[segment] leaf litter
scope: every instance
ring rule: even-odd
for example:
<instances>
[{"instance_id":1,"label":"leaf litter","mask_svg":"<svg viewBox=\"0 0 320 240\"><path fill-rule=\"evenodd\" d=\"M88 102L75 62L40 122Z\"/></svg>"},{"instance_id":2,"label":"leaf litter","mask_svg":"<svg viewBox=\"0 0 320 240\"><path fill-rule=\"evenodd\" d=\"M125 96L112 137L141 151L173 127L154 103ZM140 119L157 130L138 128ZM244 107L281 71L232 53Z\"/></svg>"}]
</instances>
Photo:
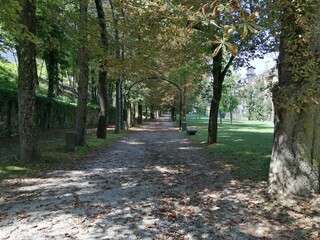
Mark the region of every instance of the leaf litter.
<instances>
[{"instance_id":1,"label":"leaf litter","mask_svg":"<svg viewBox=\"0 0 320 240\"><path fill-rule=\"evenodd\" d=\"M301 199L278 201L267 195L267 182L242 181L233 176L232 169L226 169L218 157L209 157L201 151L201 146L188 140L186 135L177 132L172 123L163 118L161 122L151 122L132 129L132 133L117 143L105 149L101 154L70 168L44 173L42 177L6 180L1 183L0 239L173 239L177 240L194 239L320 239L320 200L318 194L309 200Z\"/></svg>"}]
</instances>

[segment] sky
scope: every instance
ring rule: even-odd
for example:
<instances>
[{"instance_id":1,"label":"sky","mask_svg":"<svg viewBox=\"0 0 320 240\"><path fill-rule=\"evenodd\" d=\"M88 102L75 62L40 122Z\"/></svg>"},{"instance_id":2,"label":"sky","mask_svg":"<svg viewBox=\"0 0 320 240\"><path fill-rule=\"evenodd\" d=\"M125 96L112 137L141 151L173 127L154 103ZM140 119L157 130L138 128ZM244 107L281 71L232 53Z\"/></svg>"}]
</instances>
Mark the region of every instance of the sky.
<instances>
[{"instance_id":1,"label":"sky","mask_svg":"<svg viewBox=\"0 0 320 240\"><path fill-rule=\"evenodd\" d=\"M0 50L0 55L6 59L12 62L16 62L15 61L12 51L11 53L10 51L4 52Z\"/></svg>"},{"instance_id":2,"label":"sky","mask_svg":"<svg viewBox=\"0 0 320 240\"><path fill-rule=\"evenodd\" d=\"M256 68L255 71L255 72L257 75L262 73L267 70L269 70L276 65L276 62L277 54L273 53L269 53L271 54L267 54L263 59L255 59L251 61L250 60L250 65ZM241 68L239 72L238 70L238 73L241 74L241 78L247 77L246 76L246 74L247 68Z\"/></svg>"},{"instance_id":3,"label":"sky","mask_svg":"<svg viewBox=\"0 0 320 240\"><path fill-rule=\"evenodd\" d=\"M276 53L269 53L271 54L267 54L263 59L258 59L258 58L251 61L250 60L250 65L256 68L254 72L258 75L264 72L265 71L269 70L276 65L276 61L277 55ZM9 51L6 53L0 51L0 55L4 56L7 59L12 62L15 62L12 52L9 52ZM242 68L236 73L241 75L241 78L245 78L246 76L247 68L245 67L246 68Z\"/></svg>"}]
</instances>

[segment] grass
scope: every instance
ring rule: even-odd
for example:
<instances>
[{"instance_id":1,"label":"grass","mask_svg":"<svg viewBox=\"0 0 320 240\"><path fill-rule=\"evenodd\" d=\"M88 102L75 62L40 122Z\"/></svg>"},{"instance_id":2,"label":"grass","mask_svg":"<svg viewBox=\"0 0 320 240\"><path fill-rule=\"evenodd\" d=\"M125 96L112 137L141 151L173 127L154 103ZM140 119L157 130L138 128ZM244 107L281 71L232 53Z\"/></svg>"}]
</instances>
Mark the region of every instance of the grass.
<instances>
[{"instance_id":1,"label":"grass","mask_svg":"<svg viewBox=\"0 0 320 240\"><path fill-rule=\"evenodd\" d=\"M78 146L74 152L68 152L66 149L64 134L65 131L54 131L48 132L40 136L39 145L41 148L41 156L39 160L35 162L22 163L17 160L16 155L18 151L18 143L14 142L0 149L0 155L2 155L2 159L0 162L0 179L5 179L27 177L36 176L34 175L40 174L48 170L80 164L82 159L98 152L106 146L124 137L125 133L117 134L113 134L112 131L108 131L107 139L100 139L96 138L94 129L91 128L87 136L87 146L82 147Z\"/></svg>"},{"instance_id":2,"label":"grass","mask_svg":"<svg viewBox=\"0 0 320 240\"><path fill-rule=\"evenodd\" d=\"M1 61L0 62L0 88L3 89L16 90L18 86L18 82L17 67L14 63L5 63Z\"/></svg>"},{"instance_id":3,"label":"grass","mask_svg":"<svg viewBox=\"0 0 320 240\"><path fill-rule=\"evenodd\" d=\"M268 180L268 175L271 152L272 148L273 134L273 124L269 123L254 121L234 121L232 125L227 121L223 121L223 123L218 126L218 144L209 145L206 149L208 152L216 158L222 159L227 167L232 169L240 179L248 179L260 181L261 180ZM207 129L208 125L208 117L201 117L201 119L197 119L198 117L190 115L187 118L187 126L192 126L197 128L197 135L191 136L193 140L201 142L206 142L208 133Z\"/></svg>"}]
</instances>

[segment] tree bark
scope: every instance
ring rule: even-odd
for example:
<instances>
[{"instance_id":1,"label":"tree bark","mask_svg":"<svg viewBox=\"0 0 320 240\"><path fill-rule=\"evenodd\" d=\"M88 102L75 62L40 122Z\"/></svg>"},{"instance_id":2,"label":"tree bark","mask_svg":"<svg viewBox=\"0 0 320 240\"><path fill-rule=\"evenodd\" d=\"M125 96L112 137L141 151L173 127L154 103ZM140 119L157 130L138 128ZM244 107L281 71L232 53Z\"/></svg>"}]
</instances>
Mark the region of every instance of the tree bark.
<instances>
[{"instance_id":1,"label":"tree bark","mask_svg":"<svg viewBox=\"0 0 320 240\"><path fill-rule=\"evenodd\" d=\"M186 86L183 86L182 95L182 122L186 122L186 96L187 98L186 94L187 90Z\"/></svg>"},{"instance_id":2,"label":"tree bark","mask_svg":"<svg viewBox=\"0 0 320 240\"><path fill-rule=\"evenodd\" d=\"M171 121L175 121L175 108L173 105L171 108Z\"/></svg>"},{"instance_id":3,"label":"tree bark","mask_svg":"<svg viewBox=\"0 0 320 240\"><path fill-rule=\"evenodd\" d=\"M121 88L121 79L119 78L116 82L116 114L115 125L115 129L114 133L119 134L121 129L121 117L122 113L121 104L121 92L120 94Z\"/></svg>"},{"instance_id":4,"label":"tree bark","mask_svg":"<svg viewBox=\"0 0 320 240\"><path fill-rule=\"evenodd\" d=\"M310 101L310 98L318 99L319 93L315 92L313 96L309 96L302 105L298 101L305 98L303 88L308 87L308 92L313 92L309 85L319 82L319 59L316 54L320 51L312 53L310 45L314 42L306 42L306 37L298 47L296 51L292 51L293 43L299 44L297 34L304 35L305 27L298 26L296 17L304 17L300 15L295 15L297 6L293 1L285 1L283 5L281 21L282 27L278 65L279 79L279 83L273 94L273 99L275 111L275 128L274 141L270 165L269 178L269 191L271 194L284 196L297 195L308 196L312 193L319 193L320 136L320 106L314 102ZM310 60L314 56L317 62L313 66L312 72L306 76L299 74L313 64ZM293 96L299 96L299 98L293 98L293 104L297 104L297 108L293 108L285 104ZM320 8L320 1L316 0L306 4L313 4L318 6L310 8L316 11ZM312 14L309 12L305 19L311 19ZM287 94L286 100L282 98L284 94ZM308 53L308 60L303 56ZM292 66L298 62L300 66ZM295 79L298 73L299 79ZM307 25L312 26L313 22ZM296 68L301 66L301 70Z\"/></svg>"},{"instance_id":5,"label":"tree bark","mask_svg":"<svg viewBox=\"0 0 320 240\"><path fill-rule=\"evenodd\" d=\"M47 94L48 98L52 98L56 95L58 94L59 75L58 62L58 58L57 54L59 54L54 50L49 50L46 54L45 59L47 72L48 74L48 92Z\"/></svg>"},{"instance_id":6,"label":"tree bark","mask_svg":"<svg viewBox=\"0 0 320 240\"><path fill-rule=\"evenodd\" d=\"M107 90L108 92L107 85L108 87L107 78L107 73L105 64L101 63L100 65L99 76L99 89L98 93L100 105L100 111L99 120L97 128L97 138L100 138L105 139L107 135L107 130L106 132L107 127L108 111L108 95ZM100 29L100 34L102 46L105 50L106 52L108 49L108 44L107 29L105 15L102 2L101 0L95 0L96 7L99 21Z\"/></svg>"},{"instance_id":7,"label":"tree bark","mask_svg":"<svg viewBox=\"0 0 320 240\"><path fill-rule=\"evenodd\" d=\"M213 80L214 78L213 85L213 96L211 101L211 105L209 117L208 136L208 140L206 141L210 144L217 143L218 122L219 106L222 94L222 86L224 78L222 65L222 55L220 52L218 55L213 58L212 70Z\"/></svg>"},{"instance_id":8,"label":"tree bark","mask_svg":"<svg viewBox=\"0 0 320 240\"><path fill-rule=\"evenodd\" d=\"M18 62L19 66L18 71L19 76L18 99L19 108L18 112L19 130L20 152L20 161L25 162L37 160L39 153L37 143L37 134L35 114L35 96L36 70L36 46L30 39L22 38L18 40L17 53L18 51ZM35 34L35 23L36 19L35 12L35 7L33 1L27 0L20 0L22 8L20 19L21 22L31 34Z\"/></svg>"},{"instance_id":9,"label":"tree bark","mask_svg":"<svg viewBox=\"0 0 320 240\"><path fill-rule=\"evenodd\" d=\"M132 126L135 126L136 122L137 124L136 119L136 104L133 104L131 118L132 116Z\"/></svg>"},{"instance_id":10,"label":"tree bark","mask_svg":"<svg viewBox=\"0 0 320 240\"><path fill-rule=\"evenodd\" d=\"M138 107L138 124L142 124L142 117L143 109L141 104L139 102Z\"/></svg>"},{"instance_id":11,"label":"tree bark","mask_svg":"<svg viewBox=\"0 0 320 240\"><path fill-rule=\"evenodd\" d=\"M81 146L85 145L86 121L87 107L88 84L89 74L88 59L87 40L87 18L88 0L80 0L80 22L79 31L80 37L78 59L79 76L78 93L78 98L76 116L76 139L77 145Z\"/></svg>"}]
</instances>

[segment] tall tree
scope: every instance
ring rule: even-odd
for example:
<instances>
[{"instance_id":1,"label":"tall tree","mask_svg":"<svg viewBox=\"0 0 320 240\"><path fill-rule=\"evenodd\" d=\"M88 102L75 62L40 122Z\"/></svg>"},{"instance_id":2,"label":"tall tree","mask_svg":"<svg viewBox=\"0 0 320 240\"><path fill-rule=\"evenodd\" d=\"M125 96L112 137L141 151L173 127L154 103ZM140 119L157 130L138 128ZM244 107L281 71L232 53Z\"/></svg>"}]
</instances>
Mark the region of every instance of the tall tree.
<instances>
[{"instance_id":1,"label":"tall tree","mask_svg":"<svg viewBox=\"0 0 320 240\"><path fill-rule=\"evenodd\" d=\"M79 0L79 32L80 36L79 43L78 63L79 73L78 96L77 108L76 115L76 139L77 145L84 146L85 144L86 122L87 105L88 89L89 74L88 59L88 51L87 47L88 43L88 18L88 0Z\"/></svg>"},{"instance_id":2,"label":"tall tree","mask_svg":"<svg viewBox=\"0 0 320 240\"><path fill-rule=\"evenodd\" d=\"M115 133L120 133L122 122L123 121L122 116L123 112L122 111L122 88L124 79L124 75L122 69L121 69L118 74L116 82L116 98L115 129ZM112 0L108 0L111 8L112 17L114 26L115 49L115 53L116 59L121 63L124 59L124 47L122 43L121 42L120 36L119 21L119 16L117 16L115 7ZM119 11L120 11L123 17L124 17L124 13L121 5Z\"/></svg>"},{"instance_id":3,"label":"tall tree","mask_svg":"<svg viewBox=\"0 0 320 240\"><path fill-rule=\"evenodd\" d=\"M25 30L19 35L17 51L19 67L18 71L19 77L18 91L19 109L18 115L19 127L20 153L20 160L24 162L29 161L36 160L38 156L37 138L37 134L35 114L35 98L36 68L36 47L34 42L35 40L35 25L36 17L35 13L36 9L33 0L21 0L20 3L22 7L20 17L20 21Z\"/></svg>"},{"instance_id":4,"label":"tall tree","mask_svg":"<svg viewBox=\"0 0 320 240\"><path fill-rule=\"evenodd\" d=\"M223 94L221 100L220 111L224 112L228 112L230 115L230 122L232 125L233 117L233 112L237 109L239 105L239 101L235 93L235 89L237 86L235 79L232 77L228 77L230 78L227 78L223 85Z\"/></svg>"},{"instance_id":5,"label":"tall tree","mask_svg":"<svg viewBox=\"0 0 320 240\"><path fill-rule=\"evenodd\" d=\"M214 1L210 4L206 4L202 6L202 11L204 18L202 24L210 25L212 27L207 29L208 32L211 39L212 57L212 65L211 72L213 79L212 87L213 97L211 100L211 104L209 117L208 134L207 143L212 144L217 142L219 106L221 99L224 80L238 53L247 42L249 42L248 37L253 34L257 33L260 28L256 23L257 13L253 13L248 10L246 5L242 6L236 1L230 0L232 1Z\"/></svg>"},{"instance_id":6,"label":"tall tree","mask_svg":"<svg viewBox=\"0 0 320 240\"><path fill-rule=\"evenodd\" d=\"M100 138L106 138L107 118L108 111L107 88L107 71L106 69L107 67L104 60L100 60L99 79L99 90L98 92L100 104L100 113L98 125L97 130L97 137ZM100 0L95 0L100 29L101 45L105 52L107 53L108 47L108 43L107 28L105 14L103 7L102 1Z\"/></svg>"},{"instance_id":7,"label":"tall tree","mask_svg":"<svg viewBox=\"0 0 320 240\"><path fill-rule=\"evenodd\" d=\"M320 84L320 38L319 33L320 23L319 18L320 0L305 1L301 0L296 1L288 0L278 1L281 13L281 33L278 66L279 82L273 89L273 99L275 110L275 129L274 142L270 166L269 179L269 191L274 194L287 195L309 195L313 192L319 193L320 137L320 109L319 104Z\"/></svg>"}]
</instances>

